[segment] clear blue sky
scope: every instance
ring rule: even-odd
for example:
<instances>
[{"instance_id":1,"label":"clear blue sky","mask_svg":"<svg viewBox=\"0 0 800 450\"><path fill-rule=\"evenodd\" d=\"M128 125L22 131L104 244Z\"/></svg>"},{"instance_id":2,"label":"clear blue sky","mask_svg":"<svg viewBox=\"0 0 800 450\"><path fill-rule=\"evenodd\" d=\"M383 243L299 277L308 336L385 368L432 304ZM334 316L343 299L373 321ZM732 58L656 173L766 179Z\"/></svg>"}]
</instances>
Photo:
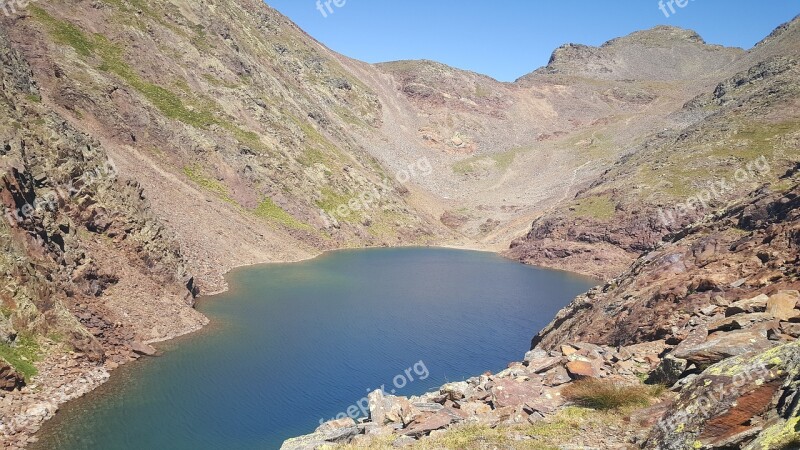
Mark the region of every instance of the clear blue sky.
<instances>
[{"instance_id":1,"label":"clear blue sky","mask_svg":"<svg viewBox=\"0 0 800 450\"><path fill-rule=\"evenodd\" d=\"M595 1L562 0L546 1L526 0L465 1L442 0L345 0L343 7L330 6L335 10L325 18L317 8L317 0L267 0L268 4L286 15L312 36L335 51L363 61L378 62L406 59L429 59L492 76L503 81L511 81L546 64L553 49L567 42L598 45L610 39L661 24L667 24L695 30L709 43L750 48L775 28L800 13L800 3L796 0L692 0L683 8L675 7L676 13L667 18L658 6L658 0L617 0Z\"/></svg>"}]
</instances>

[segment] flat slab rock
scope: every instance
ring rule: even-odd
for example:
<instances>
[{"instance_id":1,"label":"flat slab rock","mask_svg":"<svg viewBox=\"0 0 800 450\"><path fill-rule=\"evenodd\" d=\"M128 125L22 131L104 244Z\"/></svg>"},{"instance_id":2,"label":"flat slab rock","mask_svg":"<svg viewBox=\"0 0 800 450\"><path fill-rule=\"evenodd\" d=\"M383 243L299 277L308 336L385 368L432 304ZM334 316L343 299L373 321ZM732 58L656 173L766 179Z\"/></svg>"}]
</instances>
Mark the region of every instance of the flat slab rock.
<instances>
[{"instance_id":1,"label":"flat slab rock","mask_svg":"<svg viewBox=\"0 0 800 450\"><path fill-rule=\"evenodd\" d=\"M742 331L724 332L714 333L701 343L680 348L673 352L673 356L700 365L707 365L714 364L731 357L738 356L753 352L763 351L775 345L758 332L747 330Z\"/></svg>"},{"instance_id":2,"label":"flat slab rock","mask_svg":"<svg viewBox=\"0 0 800 450\"><path fill-rule=\"evenodd\" d=\"M541 396L543 389L541 382L535 381L519 381L511 379L501 379L496 381L491 390L493 402L496 408L521 406L529 402L534 402Z\"/></svg>"}]
</instances>

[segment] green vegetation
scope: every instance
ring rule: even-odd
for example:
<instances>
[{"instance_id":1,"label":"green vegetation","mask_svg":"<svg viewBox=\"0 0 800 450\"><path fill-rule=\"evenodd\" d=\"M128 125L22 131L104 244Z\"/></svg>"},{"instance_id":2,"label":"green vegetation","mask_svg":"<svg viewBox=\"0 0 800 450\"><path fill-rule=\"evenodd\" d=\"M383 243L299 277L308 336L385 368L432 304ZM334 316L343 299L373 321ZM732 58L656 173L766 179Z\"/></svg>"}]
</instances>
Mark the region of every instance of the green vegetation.
<instances>
[{"instance_id":1,"label":"green vegetation","mask_svg":"<svg viewBox=\"0 0 800 450\"><path fill-rule=\"evenodd\" d=\"M476 172L482 166L487 166L492 165L501 172L505 172L510 167L517 155L526 150L523 148L516 148L508 151L485 156L474 156L457 162L452 166L454 173L462 175L470 174Z\"/></svg>"},{"instance_id":2,"label":"green vegetation","mask_svg":"<svg viewBox=\"0 0 800 450\"><path fill-rule=\"evenodd\" d=\"M90 36L71 23L56 19L39 7L30 6L32 14L47 27L56 42L72 47L80 55L87 58L93 56L99 57L101 63L98 69L116 75L141 94L167 117L203 130L213 125L218 125L229 131L240 141L256 147L261 146L260 137L255 133L244 130L232 123L219 117L222 113L221 108L210 99L186 100L175 93L161 86L144 80L123 58L123 50L111 42L104 36L97 34ZM184 91L187 86L185 80L179 80L175 83L184 86Z\"/></svg>"},{"instance_id":3,"label":"green vegetation","mask_svg":"<svg viewBox=\"0 0 800 450\"><path fill-rule=\"evenodd\" d=\"M510 440L506 434L500 429L494 428L484 425L472 424L455 428L451 431L446 432L442 436L431 439L430 442L422 442L414 448L446 449L459 450L473 449L494 448L498 446L501 448L508 448Z\"/></svg>"},{"instance_id":4,"label":"green vegetation","mask_svg":"<svg viewBox=\"0 0 800 450\"><path fill-rule=\"evenodd\" d=\"M346 217L339 216L336 211L341 206L347 206L349 202L353 197L346 194L341 194L328 187L321 189L322 199L316 202L317 206L333 217L340 221L351 222L356 222L360 220L361 216L361 212L356 210L350 210L350 214Z\"/></svg>"},{"instance_id":5,"label":"green vegetation","mask_svg":"<svg viewBox=\"0 0 800 450\"><path fill-rule=\"evenodd\" d=\"M192 166L188 166L183 169L184 174L193 182L200 187L217 195L227 202L235 203L231 198L227 187L218 181L207 176L199 165Z\"/></svg>"},{"instance_id":6,"label":"green vegetation","mask_svg":"<svg viewBox=\"0 0 800 450\"><path fill-rule=\"evenodd\" d=\"M27 381L39 372L33 364L39 359L41 351L35 337L31 335L23 334L18 335L14 345L0 344L0 357L6 361L17 371L24 376Z\"/></svg>"},{"instance_id":7,"label":"green vegetation","mask_svg":"<svg viewBox=\"0 0 800 450\"><path fill-rule=\"evenodd\" d=\"M203 73L201 76L212 85L216 87L225 87L230 89L234 89L238 87L238 85L234 83L230 83L220 79L208 73Z\"/></svg>"},{"instance_id":8,"label":"green vegetation","mask_svg":"<svg viewBox=\"0 0 800 450\"><path fill-rule=\"evenodd\" d=\"M42 98L40 95L36 94L29 94L27 95L26 96L27 100L33 103L41 103L42 99Z\"/></svg>"},{"instance_id":9,"label":"green vegetation","mask_svg":"<svg viewBox=\"0 0 800 450\"><path fill-rule=\"evenodd\" d=\"M647 406L651 397L660 392L660 388L652 388L642 385L624 385L612 381L593 379L584 379L576 382L565 388L562 394L569 400L580 406L598 410L615 410L632 406Z\"/></svg>"},{"instance_id":10,"label":"green vegetation","mask_svg":"<svg viewBox=\"0 0 800 450\"><path fill-rule=\"evenodd\" d=\"M474 425L459 426L451 428L441 435L431 439L423 440L411 447L413 449L426 450L451 449L455 450L468 449L482 449L493 448L516 449L557 450L566 442L577 437L588 430L597 430L602 433L610 424L621 426L623 414L576 407L566 407L553 416L531 425L523 425L492 428L488 426ZM381 445L374 448L391 448L390 444L385 447ZM528 439L519 439L524 436Z\"/></svg>"},{"instance_id":11,"label":"green vegetation","mask_svg":"<svg viewBox=\"0 0 800 450\"><path fill-rule=\"evenodd\" d=\"M594 197L589 197L577 200L570 208L574 215L580 217L587 217L602 220L607 220L614 217L616 209L616 203L608 196L596 196Z\"/></svg>"},{"instance_id":12,"label":"green vegetation","mask_svg":"<svg viewBox=\"0 0 800 450\"><path fill-rule=\"evenodd\" d=\"M265 198L253 211L256 216L276 222L288 228L303 230L311 230L310 226L298 220L274 203L270 198Z\"/></svg>"}]
</instances>

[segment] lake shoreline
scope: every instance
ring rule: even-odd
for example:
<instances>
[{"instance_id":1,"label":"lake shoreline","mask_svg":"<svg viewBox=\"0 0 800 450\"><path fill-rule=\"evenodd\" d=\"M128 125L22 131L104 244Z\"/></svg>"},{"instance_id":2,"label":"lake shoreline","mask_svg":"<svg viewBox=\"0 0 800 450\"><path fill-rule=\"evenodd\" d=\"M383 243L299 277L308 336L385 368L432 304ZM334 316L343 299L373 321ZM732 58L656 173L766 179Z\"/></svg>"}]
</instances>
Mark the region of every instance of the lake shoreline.
<instances>
[{"instance_id":1,"label":"lake shoreline","mask_svg":"<svg viewBox=\"0 0 800 450\"><path fill-rule=\"evenodd\" d=\"M502 254L492 251L459 245L447 245L443 246L401 246L391 247L353 248L339 249L322 252L312 257L298 262L305 262L311 260L319 259L325 256L334 255L338 253L351 251L355 252L360 251L374 249L409 250L417 249L434 250L462 250L471 252L491 254L502 257ZM250 267L263 265L264 266L270 266L286 264L293 264L299 261L293 261L289 262L269 262L262 264L255 264L238 267L227 272L225 275L228 279L233 272ZM198 299L198 304L213 301L215 296L218 296L231 290L230 283L223 292L219 293L202 295ZM197 329L182 336L193 335L202 329ZM164 342L169 340L173 340L180 336L173 337L159 342ZM502 259L522 265L524 264L504 258ZM532 329L528 331L531 336L537 331ZM103 383L101 383L94 386L93 389ZM552 271L556 273L562 271ZM547 321L551 318L547 316ZM579 276L581 274L573 274ZM527 342L526 338L523 342ZM192 337L187 338L192 340Z\"/></svg>"}]
</instances>

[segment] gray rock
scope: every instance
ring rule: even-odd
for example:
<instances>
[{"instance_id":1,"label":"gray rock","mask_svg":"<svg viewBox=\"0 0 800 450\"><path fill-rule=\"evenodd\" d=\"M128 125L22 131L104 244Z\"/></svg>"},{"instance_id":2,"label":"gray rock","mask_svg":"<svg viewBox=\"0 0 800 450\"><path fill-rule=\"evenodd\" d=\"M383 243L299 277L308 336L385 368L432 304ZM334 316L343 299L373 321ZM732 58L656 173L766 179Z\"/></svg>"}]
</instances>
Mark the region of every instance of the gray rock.
<instances>
[{"instance_id":1,"label":"gray rock","mask_svg":"<svg viewBox=\"0 0 800 450\"><path fill-rule=\"evenodd\" d=\"M15 339L17 334L10 322L1 312L0 314L0 344L8 344L12 343Z\"/></svg>"},{"instance_id":2,"label":"gray rock","mask_svg":"<svg viewBox=\"0 0 800 450\"><path fill-rule=\"evenodd\" d=\"M685 371L688 365L688 361L669 355L662 359L657 368L652 372L650 374L647 380L647 384L660 384L668 386L674 385Z\"/></svg>"},{"instance_id":3,"label":"gray rock","mask_svg":"<svg viewBox=\"0 0 800 450\"><path fill-rule=\"evenodd\" d=\"M130 345L132 351L139 355L152 356L156 354L157 350L149 344L143 343L139 341L133 341Z\"/></svg>"},{"instance_id":4,"label":"gray rock","mask_svg":"<svg viewBox=\"0 0 800 450\"><path fill-rule=\"evenodd\" d=\"M694 345L676 348L672 355L677 358L684 359L701 367L711 365L731 357L742 355L752 352L762 351L774 346L763 334L747 330L724 333L717 333L709 338L704 342Z\"/></svg>"},{"instance_id":5,"label":"gray rock","mask_svg":"<svg viewBox=\"0 0 800 450\"><path fill-rule=\"evenodd\" d=\"M684 386L674 404L651 430L644 447L648 449L679 450L687 449L687 442L694 443L695 448L736 448L751 449L776 448L771 443L779 437L796 434L793 423L800 414L798 373L800 373L800 342L794 342L757 354L743 355L727 359L706 369L701 375Z\"/></svg>"}]
</instances>

